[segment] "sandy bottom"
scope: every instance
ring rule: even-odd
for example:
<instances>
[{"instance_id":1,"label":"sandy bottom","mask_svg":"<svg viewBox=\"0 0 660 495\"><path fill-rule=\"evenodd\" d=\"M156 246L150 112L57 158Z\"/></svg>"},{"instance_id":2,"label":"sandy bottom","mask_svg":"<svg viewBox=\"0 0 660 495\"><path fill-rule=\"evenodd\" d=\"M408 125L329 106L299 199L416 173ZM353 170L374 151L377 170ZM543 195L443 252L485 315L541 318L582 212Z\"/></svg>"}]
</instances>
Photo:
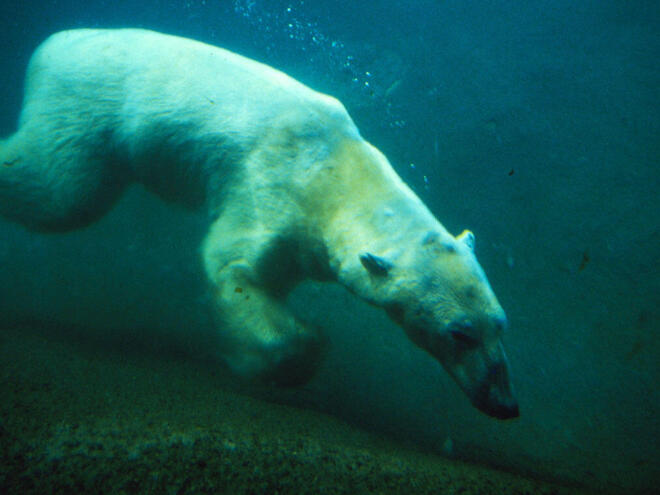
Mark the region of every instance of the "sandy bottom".
<instances>
[{"instance_id":1,"label":"sandy bottom","mask_svg":"<svg viewBox=\"0 0 660 495\"><path fill-rule=\"evenodd\" d=\"M584 493L577 490L425 454L358 429L319 412L265 401L243 393L235 383L215 368L169 352L167 357L144 351L128 339L110 347L82 341L73 335L55 337L41 330L27 327L6 329L0 333L0 492L5 493L285 493L320 493L549 494Z\"/></svg>"}]
</instances>

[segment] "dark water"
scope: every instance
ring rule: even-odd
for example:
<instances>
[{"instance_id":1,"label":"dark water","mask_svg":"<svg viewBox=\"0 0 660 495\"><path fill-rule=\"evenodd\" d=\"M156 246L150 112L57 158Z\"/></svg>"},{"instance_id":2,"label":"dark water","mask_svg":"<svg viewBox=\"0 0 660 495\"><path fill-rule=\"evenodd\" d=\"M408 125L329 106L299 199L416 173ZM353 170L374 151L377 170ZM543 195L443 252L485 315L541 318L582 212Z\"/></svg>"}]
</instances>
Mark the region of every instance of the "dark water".
<instances>
[{"instance_id":1,"label":"dark water","mask_svg":"<svg viewBox=\"0 0 660 495\"><path fill-rule=\"evenodd\" d=\"M356 423L437 452L446 451L451 438L451 455L621 492L650 490L659 477L659 415L660 215L660 3L652 1L370 1L106 1L6 1L0 5L0 134L12 133L19 110L25 64L37 44L56 30L75 27L147 27L220 45L270 64L343 101L365 137L387 154L393 165L453 234L469 227L477 235L477 254L512 324L505 340L521 405L521 419L501 424L478 413L433 360L417 349L381 314L335 287L305 285L291 299L308 318L325 325L334 345L318 378L290 400L305 403ZM0 319L7 324L26 318L73 323L97 329L145 328L194 353L211 329L198 250L205 228L204 219L161 203L136 188L106 218L86 230L58 236L37 236L9 223L0 222Z\"/></svg>"}]
</instances>

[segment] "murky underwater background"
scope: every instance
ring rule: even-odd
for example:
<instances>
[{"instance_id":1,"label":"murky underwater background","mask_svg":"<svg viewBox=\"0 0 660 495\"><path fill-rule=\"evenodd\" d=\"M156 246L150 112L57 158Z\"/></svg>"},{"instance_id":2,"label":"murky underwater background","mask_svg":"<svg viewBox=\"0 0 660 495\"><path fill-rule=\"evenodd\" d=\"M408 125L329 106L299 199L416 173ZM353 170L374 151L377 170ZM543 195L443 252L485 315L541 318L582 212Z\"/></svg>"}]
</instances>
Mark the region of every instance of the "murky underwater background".
<instances>
[{"instance_id":1,"label":"murky underwater background","mask_svg":"<svg viewBox=\"0 0 660 495\"><path fill-rule=\"evenodd\" d=\"M119 1L9 1L0 4L0 135L13 133L20 106L25 65L36 45L56 30L77 27L146 27L223 46L279 68L316 89L336 96L345 104L366 139L375 144L453 234L469 227L476 234L477 254L511 322L505 342L521 407L520 419L502 424L477 412L435 361L412 345L384 315L335 286L306 283L290 297L300 313L325 327L334 345L317 378L301 390L281 393L278 399L327 412L368 429L441 454L622 493L650 491L660 479L660 341L658 337L660 308L660 3L653 1L395 1L165 0ZM109 331L162 341L195 359L204 355L212 328L198 248L206 227L204 217L164 204L135 186L106 218L85 230L63 235L37 235L0 220L0 326L27 320L77 325L102 334Z\"/></svg>"}]
</instances>

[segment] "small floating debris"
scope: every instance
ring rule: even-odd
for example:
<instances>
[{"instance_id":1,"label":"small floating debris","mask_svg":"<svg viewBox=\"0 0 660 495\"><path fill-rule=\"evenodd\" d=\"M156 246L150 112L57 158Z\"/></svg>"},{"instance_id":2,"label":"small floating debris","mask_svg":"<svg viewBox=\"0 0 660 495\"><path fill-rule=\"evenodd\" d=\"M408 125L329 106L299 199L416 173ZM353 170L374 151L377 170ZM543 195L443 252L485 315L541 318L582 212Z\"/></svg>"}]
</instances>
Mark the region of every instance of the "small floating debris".
<instances>
[{"instance_id":1,"label":"small floating debris","mask_svg":"<svg viewBox=\"0 0 660 495\"><path fill-rule=\"evenodd\" d=\"M588 251L585 250L582 254L582 258L579 266L578 271L583 271L588 263L589 263L590 259Z\"/></svg>"}]
</instances>

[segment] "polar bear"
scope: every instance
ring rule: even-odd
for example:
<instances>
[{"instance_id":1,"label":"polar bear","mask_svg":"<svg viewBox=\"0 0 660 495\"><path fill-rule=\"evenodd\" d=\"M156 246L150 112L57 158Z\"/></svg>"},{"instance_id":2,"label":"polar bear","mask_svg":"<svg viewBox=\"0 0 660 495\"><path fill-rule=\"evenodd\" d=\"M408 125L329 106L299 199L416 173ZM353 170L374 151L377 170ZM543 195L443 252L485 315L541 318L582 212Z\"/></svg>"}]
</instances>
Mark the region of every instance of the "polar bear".
<instances>
[{"instance_id":1,"label":"polar bear","mask_svg":"<svg viewBox=\"0 0 660 495\"><path fill-rule=\"evenodd\" d=\"M505 315L474 255L472 232L452 237L394 171L383 154L364 140L343 106L335 99L314 91L277 70L225 50L190 40L139 29L63 31L50 37L34 52L28 67L24 101L17 132L0 143L0 214L33 230L59 232L83 227L106 213L128 184L136 181L166 200L208 211L210 228L202 249L204 264L214 298L222 344L218 352L236 373L290 386L307 380L315 370L324 340L317 329L300 321L285 307L285 295L303 278L337 281L362 298L384 309L401 326L413 342L438 359L479 410L502 420L519 416L500 335L507 325Z\"/></svg>"}]
</instances>

